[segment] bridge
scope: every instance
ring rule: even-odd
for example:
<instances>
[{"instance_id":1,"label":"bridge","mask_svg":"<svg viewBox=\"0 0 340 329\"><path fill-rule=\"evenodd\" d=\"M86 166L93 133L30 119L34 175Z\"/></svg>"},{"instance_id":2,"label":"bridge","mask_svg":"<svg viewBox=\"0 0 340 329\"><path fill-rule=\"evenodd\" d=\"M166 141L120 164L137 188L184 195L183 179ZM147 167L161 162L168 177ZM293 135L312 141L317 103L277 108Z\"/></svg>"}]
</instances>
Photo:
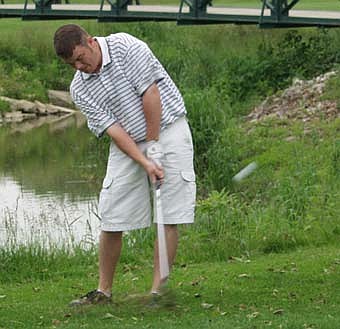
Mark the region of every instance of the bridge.
<instances>
[{"instance_id":1,"label":"bridge","mask_svg":"<svg viewBox=\"0 0 340 329\"><path fill-rule=\"evenodd\" d=\"M329 27L340 27L340 11L328 11L294 10L294 6L301 0L259 0L259 8L234 8L212 5L212 0L181 0L177 6L163 5L145 5L136 0L138 4L133 5L131 0L99 0L98 4L69 3L74 0L65 0L64 4L59 0L31 0L27 0L23 3L6 3L7 0L0 0L0 18L20 17L24 20L81 19L96 19L100 22L164 21L175 21L179 24L225 24L229 23L240 24L256 24L262 27L306 27L310 26Z\"/></svg>"}]
</instances>

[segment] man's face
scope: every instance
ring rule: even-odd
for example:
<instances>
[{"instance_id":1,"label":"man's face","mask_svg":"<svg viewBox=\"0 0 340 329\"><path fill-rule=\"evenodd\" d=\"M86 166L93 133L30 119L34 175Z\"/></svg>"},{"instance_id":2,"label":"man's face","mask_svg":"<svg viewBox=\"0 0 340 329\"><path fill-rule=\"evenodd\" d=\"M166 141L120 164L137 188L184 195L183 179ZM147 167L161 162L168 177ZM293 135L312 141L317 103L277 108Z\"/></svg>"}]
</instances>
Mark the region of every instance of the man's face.
<instances>
[{"instance_id":1,"label":"man's face","mask_svg":"<svg viewBox=\"0 0 340 329\"><path fill-rule=\"evenodd\" d=\"M87 46L81 45L76 46L74 50L71 58L65 60L65 62L81 72L87 73L89 74L98 72L100 70L102 59L100 48L96 41L89 37Z\"/></svg>"}]
</instances>

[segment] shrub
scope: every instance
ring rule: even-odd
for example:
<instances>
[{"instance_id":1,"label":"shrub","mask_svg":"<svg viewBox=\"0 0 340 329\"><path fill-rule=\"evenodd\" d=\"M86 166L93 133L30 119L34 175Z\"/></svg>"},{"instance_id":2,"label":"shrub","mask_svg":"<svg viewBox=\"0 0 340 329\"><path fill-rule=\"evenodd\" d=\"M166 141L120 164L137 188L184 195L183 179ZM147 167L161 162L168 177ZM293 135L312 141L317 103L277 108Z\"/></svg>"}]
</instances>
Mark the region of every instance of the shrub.
<instances>
[{"instance_id":1,"label":"shrub","mask_svg":"<svg viewBox=\"0 0 340 329\"><path fill-rule=\"evenodd\" d=\"M10 105L9 103L5 101L0 99L0 117L3 113L8 112L12 111L11 110Z\"/></svg>"}]
</instances>

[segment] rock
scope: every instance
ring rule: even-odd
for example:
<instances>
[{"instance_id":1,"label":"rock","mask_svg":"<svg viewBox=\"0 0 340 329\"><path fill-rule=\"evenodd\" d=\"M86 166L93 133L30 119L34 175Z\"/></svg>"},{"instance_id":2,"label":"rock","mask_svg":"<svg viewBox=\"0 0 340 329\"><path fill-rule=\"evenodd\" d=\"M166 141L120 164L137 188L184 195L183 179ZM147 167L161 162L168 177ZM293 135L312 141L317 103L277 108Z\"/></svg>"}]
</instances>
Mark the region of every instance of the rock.
<instances>
[{"instance_id":1,"label":"rock","mask_svg":"<svg viewBox=\"0 0 340 329\"><path fill-rule=\"evenodd\" d=\"M23 113L23 119L26 120L30 120L35 119L37 118L37 114L35 113Z\"/></svg>"},{"instance_id":2,"label":"rock","mask_svg":"<svg viewBox=\"0 0 340 329\"><path fill-rule=\"evenodd\" d=\"M45 116L43 115L48 115L48 111L46 105L47 104L44 104L38 101L35 101L35 104L37 109L37 113L40 115Z\"/></svg>"},{"instance_id":3,"label":"rock","mask_svg":"<svg viewBox=\"0 0 340 329\"><path fill-rule=\"evenodd\" d=\"M19 100L1 96L0 99L9 103L9 105L12 111L21 111L29 113L34 113L36 110L36 106L34 103L24 100Z\"/></svg>"},{"instance_id":4,"label":"rock","mask_svg":"<svg viewBox=\"0 0 340 329\"><path fill-rule=\"evenodd\" d=\"M71 109L55 105L51 104L45 104L46 110L48 114L52 114L53 115L57 114L74 113L78 111Z\"/></svg>"},{"instance_id":5,"label":"rock","mask_svg":"<svg viewBox=\"0 0 340 329\"><path fill-rule=\"evenodd\" d=\"M71 97L69 92L64 91L52 90L48 90L48 97L50 101L52 104L64 107L74 107L74 104Z\"/></svg>"},{"instance_id":6,"label":"rock","mask_svg":"<svg viewBox=\"0 0 340 329\"><path fill-rule=\"evenodd\" d=\"M248 120L251 122L257 122L269 118L285 119L296 120L300 120L304 122L308 122L315 119L332 119L340 116L339 110L335 101L323 100L320 99L324 91L327 80L337 73L332 71L308 81L294 79L292 86L283 91L280 96L276 95L267 98L248 115Z\"/></svg>"},{"instance_id":7,"label":"rock","mask_svg":"<svg viewBox=\"0 0 340 329\"><path fill-rule=\"evenodd\" d=\"M38 116L34 113L24 113L20 111L14 111L12 112L8 112L4 114L4 121L7 122L21 122L27 120L36 119L37 117Z\"/></svg>"},{"instance_id":8,"label":"rock","mask_svg":"<svg viewBox=\"0 0 340 329\"><path fill-rule=\"evenodd\" d=\"M4 121L7 122L22 122L24 120L24 116L22 112L16 111L12 111L14 112L8 112L4 114Z\"/></svg>"},{"instance_id":9,"label":"rock","mask_svg":"<svg viewBox=\"0 0 340 329\"><path fill-rule=\"evenodd\" d=\"M37 108L36 103L25 100L19 100L16 102L17 110L18 110L24 113L37 113Z\"/></svg>"},{"instance_id":10,"label":"rock","mask_svg":"<svg viewBox=\"0 0 340 329\"><path fill-rule=\"evenodd\" d=\"M25 100L12 99L12 98L5 97L1 96L0 99L7 102L9 105L11 110L15 112L15 111L19 111L23 113L38 113L38 106L36 102L32 102Z\"/></svg>"},{"instance_id":11,"label":"rock","mask_svg":"<svg viewBox=\"0 0 340 329\"><path fill-rule=\"evenodd\" d=\"M67 114L72 114L77 112L76 110L63 107L51 104L44 104L38 101L32 102L24 100L11 99L11 98L0 96L0 99L8 103L10 107L11 111L4 114L2 119L0 114L1 119L0 123L19 123L27 120L36 119L40 117L49 116L61 116Z\"/></svg>"},{"instance_id":12,"label":"rock","mask_svg":"<svg viewBox=\"0 0 340 329\"><path fill-rule=\"evenodd\" d=\"M52 115L58 114L59 112L59 111L54 105L50 104L45 104L46 108L47 114Z\"/></svg>"}]
</instances>

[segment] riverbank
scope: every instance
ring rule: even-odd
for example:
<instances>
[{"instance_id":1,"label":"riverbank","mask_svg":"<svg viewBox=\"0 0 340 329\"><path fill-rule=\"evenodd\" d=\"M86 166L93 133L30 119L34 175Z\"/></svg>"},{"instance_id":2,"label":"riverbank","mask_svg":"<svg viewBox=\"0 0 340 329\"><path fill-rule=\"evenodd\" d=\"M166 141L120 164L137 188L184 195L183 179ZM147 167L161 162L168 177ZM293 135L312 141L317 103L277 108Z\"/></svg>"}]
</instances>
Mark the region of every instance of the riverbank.
<instances>
[{"instance_id":1,"label":"riverbank","mask_svg":"<svg viewBox=\"0 0 340 329\"><path fill-rule=\"evenodd\" d=\"M24 133L43 126L48 126L50 131L60 131L72 126L79 127L85 125L86 121L85 116L80 111L76 110L71 98L69 92L53 90L48 90L49 103L43 103L37 100L31 101L20 99L14 99L2 96L0 96L0 127L3 126L11 132L9 133Z\"/></svg>"},{"instance_id":2,"label":"riverbank","mask_svg":"<svg viewBox=\"0 0 340 329\"><path fill-rule=\"evenodd\" d=\"M312 329L337 329L340 322L340 289L338 280L340 273L340 253L336 244L317 248L302 248L290 253L259 255L249 258L231 257L223 262L199 263L176 263L169 285L175 297L175 307L170 308L150 309L133 300L127 303L125 298L127 294L141 293L148 290L151 277L151 263L147 261L133 265L125 263L120 264L114 286L114 304L106 306L97 306L74 309L68 307L68 301L95 287L97 278L95 256L92 252L70 256L67 261L61 254L50 262L38 257L30 261L40 263L39 278L36 272L24 279L18 273L14 273L10 280L0 279L0 329L40 328L158 328L162 326L168 328L239 328ZM2 257L2 263L7 260Z\"/></svg>"}]
</instances>

